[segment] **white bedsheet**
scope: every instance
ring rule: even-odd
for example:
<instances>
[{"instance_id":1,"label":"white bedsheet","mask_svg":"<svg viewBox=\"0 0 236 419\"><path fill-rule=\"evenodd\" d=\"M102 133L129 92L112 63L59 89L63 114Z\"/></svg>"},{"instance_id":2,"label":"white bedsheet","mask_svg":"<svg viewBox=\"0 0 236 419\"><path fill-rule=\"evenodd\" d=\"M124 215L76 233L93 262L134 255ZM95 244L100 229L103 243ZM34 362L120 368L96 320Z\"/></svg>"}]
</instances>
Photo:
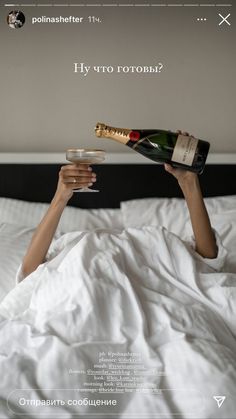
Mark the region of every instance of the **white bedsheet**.
<instances>
[{"instance_id":1,"label":"white bedsheet","mask_svg":"<svg viewBox=\"0 0 236 419\"><path fill-rule=\"evenodd\" d=\"M9 291L15 286L15 275L19 265L25 254L33 233L36 227L39 223L49 207L49 204L43 203L30 202L0 197L0 301L4 298ZM54 238L66 232L82 230L93 230L97 228L123 228L123 223L122 214L120 209L84 209L67 206L64 210Z\"/></svg>"},{"instance_id":2,"label":"white bedsheet","mask_svg":"<svg viewBox=\"0 0 236 419\"><path fill-rule=\"evenodd\" d=\"M234 418L236 405L236 322L236 275L220 272L226 255L225 249L220 245L218 258L210 261L196 256L192 248L164 228L145 227L140 229L132 228L123 231L99 230L93 232L69 233L66 237L67 247L50 261L40 267L7 295L0 305L0 401L0 417L9 418L13 416L10 410L22 414L29 414L29 418L54 417L72 418L74 413L83 418L98 414L110 419L116 412L118 418L133 417L173 417L177 414L182 418ZM219 410L213 396L224 395L226 399ZM60 405L42 405L45 399L62 401ZM116 375L108 365L118 365L120 374ZM25 405L24 400L38 401L41 405ZM127 381L135 387L133 391L128 391ZM71 399L75 405L68 404ZM116 393L110 392L111 387Z\"/></svg>"}]
</instances>

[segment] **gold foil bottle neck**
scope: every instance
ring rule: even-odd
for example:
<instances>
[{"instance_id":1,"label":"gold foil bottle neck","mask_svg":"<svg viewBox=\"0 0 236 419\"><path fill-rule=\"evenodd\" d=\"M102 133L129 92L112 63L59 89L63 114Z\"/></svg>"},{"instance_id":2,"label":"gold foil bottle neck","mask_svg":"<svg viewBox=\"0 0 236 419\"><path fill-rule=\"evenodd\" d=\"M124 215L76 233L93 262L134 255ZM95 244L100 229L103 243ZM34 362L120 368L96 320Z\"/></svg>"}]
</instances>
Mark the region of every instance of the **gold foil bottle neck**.
<instances>
[{"instance_id":1,"label":"gold foil bottle neck","mask_svg":"<svg viewBox=\"0 0 236 419\"><path fill-rule=\"evenodd\" d=\"M132 130L124 128L118 128L109 126L103 123L97 123L95 129L95 133L97 137L111 138L124 144L125 144L130 140L130 136L129 135Z\"/></svg>"},{"instance_id":2,"label":"gold foil bottle neck","mask_svg":"<svg viewBox=\"0 0 236 419\"><path fill-rule=\"evenodd\" d=\"M102 123L97 123L95 128L95 132L97 137L103 137L103 133L106 129L106 125Z\"/></svg>"}]
</instances>

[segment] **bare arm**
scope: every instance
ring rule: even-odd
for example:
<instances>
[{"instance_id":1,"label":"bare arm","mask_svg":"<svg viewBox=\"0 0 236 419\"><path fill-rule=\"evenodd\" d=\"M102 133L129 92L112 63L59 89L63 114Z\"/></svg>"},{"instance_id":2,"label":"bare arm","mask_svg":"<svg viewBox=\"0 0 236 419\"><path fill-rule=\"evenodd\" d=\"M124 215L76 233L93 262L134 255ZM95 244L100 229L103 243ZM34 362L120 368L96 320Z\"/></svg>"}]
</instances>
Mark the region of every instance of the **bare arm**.
<instances>
[{"instance_id":1,"label":"bare arm","mask_svg":"<svg viewBox=\"0 0 236 419\"><path fill-rule=\"evenodd\" d=\"M95 175L88 166L89 165L67 165L62 167L59 174L59 178L56 192L48 209L42 220L35 231L30 244L23 260L22 267L22 273L25 278L27 276L32 272L44 261L62 214L69 200L73 194L73 189L80 187L91 185L95 180ZM75 178L76 184L74 181Z\"/></svg>"},{"instance_id":2,"label":"bare arm","mask_svg":"<svg viewBox=\"0 0 236 419\"><path fill-rule=\"evenodd\" d=\"M206 208L204 202L197 174L185 170L179 169L174 169L172 166L165 164L165 169L170 173L177 179L186 201L188 208L190 216L191 222L196 244L196 250L199 254L205 258L216 258L218 253L215 236L213 231L211 225L208 213Z\"/></svg>"}]
</instances>

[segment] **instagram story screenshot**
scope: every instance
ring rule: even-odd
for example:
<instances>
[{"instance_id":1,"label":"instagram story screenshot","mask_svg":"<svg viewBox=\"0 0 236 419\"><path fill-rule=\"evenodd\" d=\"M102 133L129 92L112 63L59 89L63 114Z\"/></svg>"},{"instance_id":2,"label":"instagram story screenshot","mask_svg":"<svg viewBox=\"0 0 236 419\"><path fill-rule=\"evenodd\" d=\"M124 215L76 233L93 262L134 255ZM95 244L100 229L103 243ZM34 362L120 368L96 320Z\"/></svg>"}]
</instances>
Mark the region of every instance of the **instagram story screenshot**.
<instances>
[{"instance_id":1,"label":"instagram story screenshot","mask_svg":"<svg viewBox=\"0 0 236 419\"><path fill-rule=\"evenodd\" d=\"M17 3L0 1L0 419L30 418L93 419L100 418L119 419L232 419L236 417L236 99L236 28L234 0L171 1L157 0L58 0L46 1L22 0Z\"/></svg>"}]
</instances>

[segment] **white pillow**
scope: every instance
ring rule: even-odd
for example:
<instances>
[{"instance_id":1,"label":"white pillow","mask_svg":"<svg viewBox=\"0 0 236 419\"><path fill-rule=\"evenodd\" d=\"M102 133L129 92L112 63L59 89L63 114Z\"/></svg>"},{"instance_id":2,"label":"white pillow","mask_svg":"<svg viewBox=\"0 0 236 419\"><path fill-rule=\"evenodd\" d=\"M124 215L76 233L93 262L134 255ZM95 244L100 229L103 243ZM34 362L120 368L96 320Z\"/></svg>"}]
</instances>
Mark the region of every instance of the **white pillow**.
<instances>
[{"instance_id":1,"label":"white pillow","mask_svg":"<svg viewBox=\"0 0 236 419\"><path fill-rule=\"evenodd\" d=\"M123 228L122 217L120 209L92 209L92 210L76 208L67 206L62 215L58 228L62 232L69 232L77 230L92 230L98 228L112 228L121 229ZM4 222L12 224L16 224L25 226L34 227L38 225L50 204L30 202L6 198L0 198L0 222Z\"/></svg>"},{"instance_id":2,"label":"white pillow","mask_svg":"<svg viewBox=\"0 0 236 419\"><path fill-rule=\"evenodd\" d=\"M32 236L34 229L28 227L24 227L11 224L1 223L0 226L0 302L4 297L15 285L15 276L18 268L21 262Z\"/></svg>"},{"instance_id":3,"label":"white pillow","mask_svg":"<svg viewBox=\"0 0 236 419\"><path fill-rule=\"evenodd\" d=\"M121 203L121 209L123 217L123 221L125 228L131 227L156 226L163 226L183 239L186 239L192 235L192 229L189 214L185 200L180 198L149 198L126 201ZM228 249L228 254L226 259L225 268L228 272L236 273L236 196L228 196L224 197L213 197L204 199L210 218L213 228L218 232L223 244Z\"/></svg>"},{"instance_id":4,"label":"white pillow","mask_svg":"<svg viewBox=\"0 0 236 419\"><path fill-rule=\"evenodd\" d=\"M18 269L21 264L33 234L35 230L35 228L24 226L19 226L15 224L0 223L0 302L10 290L15 287L16 274ZM54 247L54 242L56 242L62 233L57 232L54 237L52 243Z\"/></svg>"},{"instance_id":5,"label":"white pillow","mask_svg":"<svg viewBox=\"0 0 236 419\"><path fill-rule=\"evenodd\" d=\"M183 235L186 231L189 232L190 222L186 201L181 198L149 198L145 199L139 199L121 202L121 208L123 219L124 227L141 227L147 225L152 225L156 226L160 225L164 226L169 230L179 235ZM205 203L210 216L211 218L213 216L227 213L231 211L236 211L236 196L227 196L225 197L218 197L204 198ZM228 221L230 216L228 215Z\"/></svg>"},{"instance_id":6,"label":"white pillow","mask_svg":"<svg viewBox=\"0 0 236 419\"><path fill-rule=\"evenodd\" d=\"M211 222L213 226L217 231L221 239L224 246L228 251L227 258L226 256L225 270L232 273L236 273L236 256L235 258L236 252L236 209L231 211L227 211L220 213L211 214L210 219L211 217Z\"/></svg>"},{"instance_id":7,"label":"white pillow","mask_svg":"<svg viewBox=\"0 0 236 419\"><path fill-rule=\"evenodd\" d=\"M207 198L204 198L209 213L214 214L219 214L227 212L236 210L236 195L231 195L227 196L219 196Z\"/></svg>"},{"instance_id":8,"label":"white pillow","mask_svg":"<svg viewBox=\"0 0 236 419\"><path fill-rule=\"evenodd\" d=\"M132 227L155 226L163 226L172 232L183 237L185 237L190 234L189 215L186 203L184 199L174 198L147 198L145 199L139 199L127 201L121 203L121 209L125 228Z\"/></svg>"}]
</instances>

